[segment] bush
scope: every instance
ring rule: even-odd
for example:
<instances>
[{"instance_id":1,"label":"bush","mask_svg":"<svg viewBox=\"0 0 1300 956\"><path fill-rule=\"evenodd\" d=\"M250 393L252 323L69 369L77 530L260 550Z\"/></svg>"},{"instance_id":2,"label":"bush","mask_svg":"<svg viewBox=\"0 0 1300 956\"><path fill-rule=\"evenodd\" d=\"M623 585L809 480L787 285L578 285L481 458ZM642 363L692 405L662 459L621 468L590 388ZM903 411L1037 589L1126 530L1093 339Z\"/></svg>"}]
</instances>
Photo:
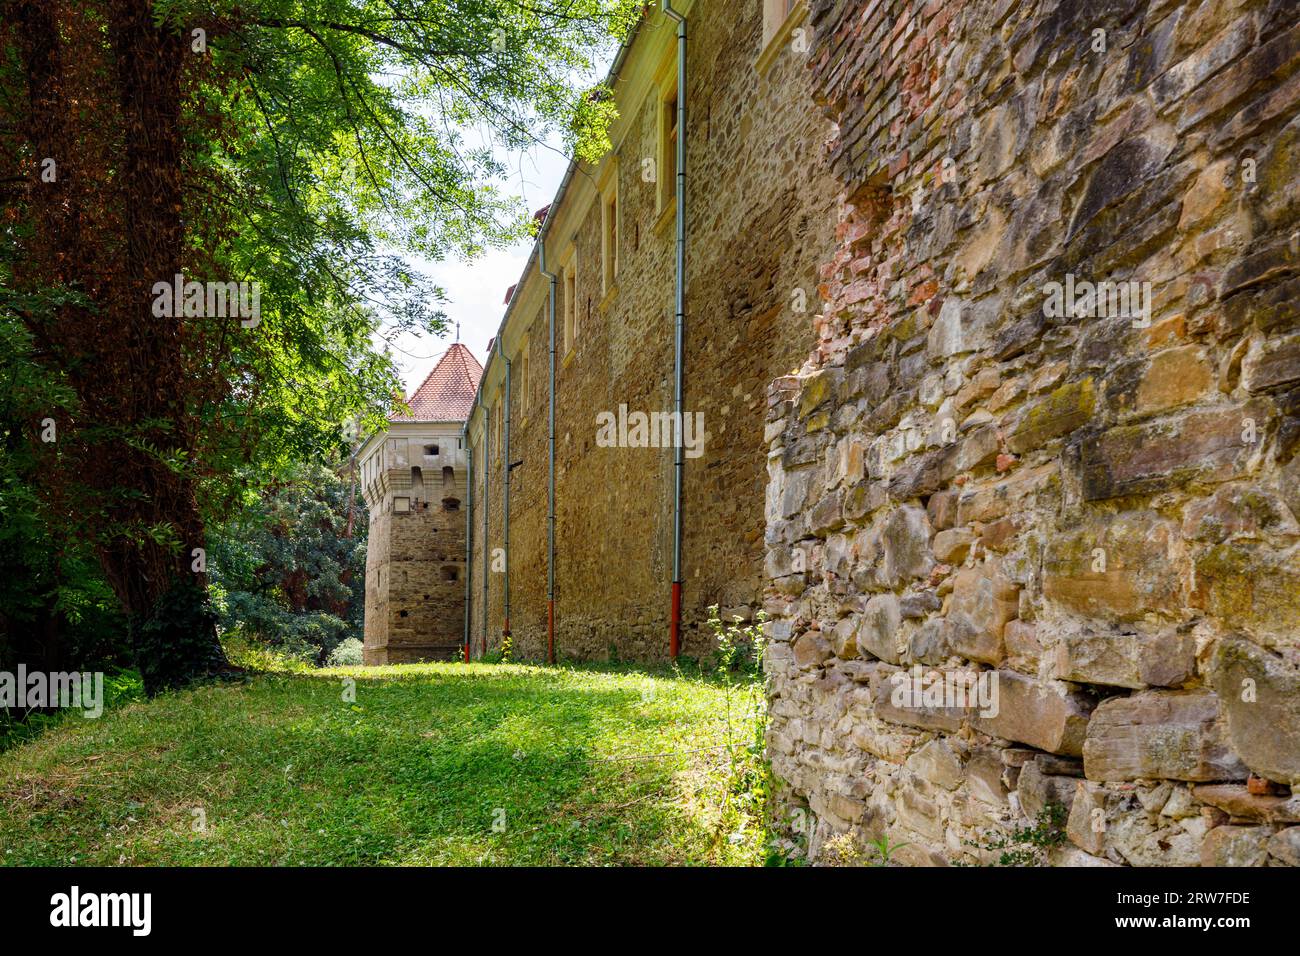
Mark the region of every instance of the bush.
<instances>
[{"instance_id":1,"label":"bush","mask_svg":"<svg viewBox=\"0 0 1300 956\"><path fill-rule=\"evenodd\" d=\"M351 534L348 529L349 494L356 491L325 466L299 465L286 478L265 489L226 524L211 531L209 542L209 588L224 633L267 646L286 656L322 666L340 643L353 638L358 644L363 631L367 517L362 500L354 499Z\"/></svg>"},{"instance_id":2,"label":"bush","mask_svg":"<svg viewBox=\"0 0 1300 956\"><path fill-rule=\"evenodd\" d=\"M328 656L328 666L334 667L359 666L363 664L363 642L355 638L347 638L339 643Z\"/></svg>"}]
</instances>

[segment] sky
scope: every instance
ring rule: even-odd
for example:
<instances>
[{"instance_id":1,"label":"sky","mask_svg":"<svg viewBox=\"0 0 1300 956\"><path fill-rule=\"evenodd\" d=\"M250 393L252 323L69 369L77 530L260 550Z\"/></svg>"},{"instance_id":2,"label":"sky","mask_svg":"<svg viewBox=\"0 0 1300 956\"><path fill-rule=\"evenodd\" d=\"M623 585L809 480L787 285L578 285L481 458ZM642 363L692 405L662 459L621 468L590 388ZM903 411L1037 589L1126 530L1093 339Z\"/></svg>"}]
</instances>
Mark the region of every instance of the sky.
<instances>
[{"instance_id":1,"label":"sky","mask_svg":"<svg viewBox=\"0 0 1300 956\"><path fill-rule=\"evenodd\" d=\"M447 300L443 308L449 319L449 331L442 338L426 334L401 336L395 340L392 355L400 371L408 397L423 381L436 362L456 338L456 322L460 322L459 338L482 364L485 360L489 341L495 336L505 311L505 295L510 286L518 282L533 248L533 240L527 239L507 248L488 251L469 263L456 259L439 262L415 259L413 263L427 273L446 292ZM512 172L508 186L523 199L528 209L534 212L551 202L568 166L568 157L553 143L551 148L537 146L521 155L501 154L502 159L509 159Z\"/></svg>"},{"instance_id":2,"label":"sky","mask_svg":"<svg viewBox=\"0 0 1300 956\"><path fill-rule=\"evenodd\" d=\"M402 335L393 341L392 354L409 397L456 338L459 322L459 340L468 347L481 364L486 360L488 343L495 336L504 315L506 291L520 280L535 241L527 238L510 247L488 251L470 262L454 259L436 262L414 258L409 262L429 275L444 291L447 299L442 307L449 320L449 331L441 338L425 334ZM534 213L551 202L567 170L570 158L556 133L543 144L539 144L522 153L513 153L494 146L495 157L511 170L509 179L497 184L521 197L527 209ZM607 76L617 50L612 45L595 55L591 75L572 77L575 84L582 87ZM472 144L486 143L484 131L468 128L461 131Z\"/></svg>"}]
</instances>

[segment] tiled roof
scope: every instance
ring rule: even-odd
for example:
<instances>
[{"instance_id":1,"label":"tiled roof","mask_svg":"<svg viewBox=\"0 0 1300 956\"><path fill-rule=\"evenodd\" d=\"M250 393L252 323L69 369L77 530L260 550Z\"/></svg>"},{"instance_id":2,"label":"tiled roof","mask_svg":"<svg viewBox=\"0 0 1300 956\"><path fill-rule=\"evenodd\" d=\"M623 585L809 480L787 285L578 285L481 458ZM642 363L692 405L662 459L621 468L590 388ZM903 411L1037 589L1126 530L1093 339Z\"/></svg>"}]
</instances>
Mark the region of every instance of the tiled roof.
<instances>
[{"instance_id":1,"label":"tiled roof","mask_svg":"<svg viewBox=\"0 0 1300 956\"><path fill-rule=\"evenodd\" d=\"M467 420L483 369L467 347L455 342L439 360L424 381L409 398L410 414L401 409L389 416L390 421L443 422Z\"/></svg>"}]
</instances>

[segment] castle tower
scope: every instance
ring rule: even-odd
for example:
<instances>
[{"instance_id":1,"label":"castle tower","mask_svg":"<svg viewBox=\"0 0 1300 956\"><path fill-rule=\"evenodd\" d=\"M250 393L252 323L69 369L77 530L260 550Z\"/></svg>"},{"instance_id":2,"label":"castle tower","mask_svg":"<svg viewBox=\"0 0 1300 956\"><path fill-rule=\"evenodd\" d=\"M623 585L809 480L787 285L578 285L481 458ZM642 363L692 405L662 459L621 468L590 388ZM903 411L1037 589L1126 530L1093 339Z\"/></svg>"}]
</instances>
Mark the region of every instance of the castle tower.
<instances>
[{"instance_id":1,"label":"castle tower","mask_svg":"<svg viewBox=\"0 0 1300 956\"><path fill-rule=\"evenodd\" d=\"M410 412L402 410L390 416L387 430L371 436L359 451L362 490L370 515L365 591L364 663L384 664L448 658L458 651L463 635L465 590L466 502L466 457L460 431L472 405L482 368L467 347L457 342L448 349L409 400Z\"/></svg>"}]
</instances>

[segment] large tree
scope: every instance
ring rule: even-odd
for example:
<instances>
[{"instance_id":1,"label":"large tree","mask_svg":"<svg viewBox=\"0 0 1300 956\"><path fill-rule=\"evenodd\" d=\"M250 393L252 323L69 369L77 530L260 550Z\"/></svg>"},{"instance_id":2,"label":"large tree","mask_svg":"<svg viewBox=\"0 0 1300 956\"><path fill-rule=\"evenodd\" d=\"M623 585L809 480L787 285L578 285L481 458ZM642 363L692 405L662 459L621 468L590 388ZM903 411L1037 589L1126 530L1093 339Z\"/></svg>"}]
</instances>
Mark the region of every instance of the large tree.
<instances>
[{"instance_id":1,"label":"large tree","mask_svg":"<svg viewBox=\"0 0 1300 956\"><path fill-rule=\"evenodd\" d=\"M640 5L622 0L4 0L0 34L0 217L0 306L30 333L33 360L72 397L51 411L59 437L40 450L38 420L26 422L25 439L45 460L34 487L56 533L92 549L126 614L136 658L151 692L224 670L204 577L205 528L240 498L251 460L267 474L348 440L347 422L376 423L397 381L387 360L372 347L376 330L441 329L438 290L406 266L406 256L472 255L485 244L509 242L527 230L525 211L494 185L503 173L491 147L525 145L557 133L580 155L599 151L611 106L587 82L593 58L632 24ZM259 314L221 315L211 301L164 302L160 294L179 274L187 280L254 283L261 296Z\"/></svg>"}]
</instances>

